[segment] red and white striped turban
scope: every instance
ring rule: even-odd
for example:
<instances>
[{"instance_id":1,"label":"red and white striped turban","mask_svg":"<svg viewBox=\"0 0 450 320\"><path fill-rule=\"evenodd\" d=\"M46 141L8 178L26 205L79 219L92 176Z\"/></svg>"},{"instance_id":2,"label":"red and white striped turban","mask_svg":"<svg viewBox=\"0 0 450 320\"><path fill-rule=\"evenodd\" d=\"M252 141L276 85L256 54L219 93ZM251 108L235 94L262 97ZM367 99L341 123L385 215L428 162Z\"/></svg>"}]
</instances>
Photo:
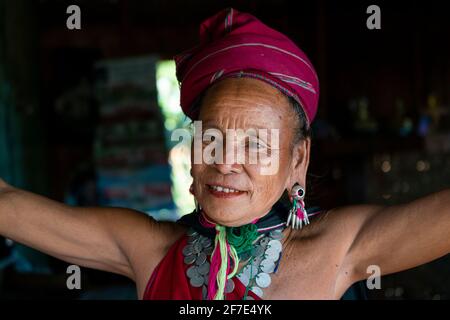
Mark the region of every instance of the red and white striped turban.
<instances>
[{"instance_id":1,"label":"red and white striped turban","mask_svg":"<svg viewBox=\"0 0 450 320\"><path fill-rule=\"evenodd\" d=\"M226 9L207 19L200 25L200 44L193 48L175 57L177 72L177 78L180 83L180 102L183 112L191 118L195 118L196 114L192 107L197 98L211 85L217 81L229 77L250 77L262 80L275 87L298 102L305 112L309 127L317 112L319 93L319 81L313 66L303 51L296 46L287 36L265 25L255 17L247 13L242 13L234 9Z\"/></svg>"}]
</instances>

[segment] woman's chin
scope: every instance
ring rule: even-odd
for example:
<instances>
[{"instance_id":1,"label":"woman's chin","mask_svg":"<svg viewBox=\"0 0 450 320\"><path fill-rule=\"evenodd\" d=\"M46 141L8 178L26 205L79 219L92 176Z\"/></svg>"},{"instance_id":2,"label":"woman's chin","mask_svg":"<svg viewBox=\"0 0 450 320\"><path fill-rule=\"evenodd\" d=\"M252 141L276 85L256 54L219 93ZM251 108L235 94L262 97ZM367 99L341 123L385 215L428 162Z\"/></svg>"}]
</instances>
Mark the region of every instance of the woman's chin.
<instances>
[{"instance_id":1,"label":"woman's chin","mask_svg":"<svg viewBox=\"0 0 450 320\"><path fill-rule=\"evenodd\" d=\"M247 223L244 222L248 216L247 212L241 208L229 207L225 208L205 207L204 211L207 217L210 221L224 226L233 227L242 225Z\"/></svg>"}]
</instances>

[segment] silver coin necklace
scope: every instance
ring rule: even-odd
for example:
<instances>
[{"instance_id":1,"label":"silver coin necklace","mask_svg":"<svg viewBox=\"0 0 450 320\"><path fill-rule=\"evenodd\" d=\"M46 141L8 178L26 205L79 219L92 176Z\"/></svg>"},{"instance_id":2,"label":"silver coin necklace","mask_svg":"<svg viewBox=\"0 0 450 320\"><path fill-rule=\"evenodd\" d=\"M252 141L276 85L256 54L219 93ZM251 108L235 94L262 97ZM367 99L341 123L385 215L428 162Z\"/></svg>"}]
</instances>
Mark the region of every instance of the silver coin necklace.
<instances>
[{"instance_id":1,"label":"silver coin necklace","mask_svg":"<svg viewBox=\"0 0 450 320\"><path fill-rule=\"evenodd\" d=\"M238 258L242 261L248 261L246 264L235 276L246 288L243 300L250 300L254 299L248 293L249 289L261 299L264 295L264 289L270 286L271 282L271 274L276 272L281 259L282 247L281 240L283 236L282 232L285 227L280 227L259 236L254 242L251 250L241 253ZM182 251L184 258L184 263L191 266L187 269L186 274L189 279L190 285L194 287L202 287L202 298L207 299L210 264L210 258L214 249L212 240L200 234L191 227L187 232L188 239L186 245ZM225 286L225 293L230 293L234 291L235 285L233 279L228 279Z\"/></svg>"}]
</instances>

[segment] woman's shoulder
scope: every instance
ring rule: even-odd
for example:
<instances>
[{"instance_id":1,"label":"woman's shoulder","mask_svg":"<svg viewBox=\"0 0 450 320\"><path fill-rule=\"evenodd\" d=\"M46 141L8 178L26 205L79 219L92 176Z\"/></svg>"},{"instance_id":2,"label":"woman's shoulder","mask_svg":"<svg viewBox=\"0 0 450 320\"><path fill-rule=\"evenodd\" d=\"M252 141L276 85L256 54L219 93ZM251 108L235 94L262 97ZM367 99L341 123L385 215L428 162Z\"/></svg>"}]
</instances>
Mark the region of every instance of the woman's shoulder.
<instances>
[{"instance_id":1,"label":"woman's shoulder","mask_svg":"<svg viewBox=\"0 0 450 320\"><path fill-rule=\"evenodd\" d=\"M324 223L329 230L333 230L337 232L341 232L345 230L349 236L353 232L357 232L368 218L382 209L382 207L377 205L363 204L357 204L355 205L338 206L328 209L324 210L319 214L323 217Z\"/></svg>"},{"instance_id":2,"label":"woman's shoulder","mask_svg":"<svg viewBox=\"0 0 450 320\"><path fill-rule=\"evenodd\" d=\"M352 242L364 223L370 215L369 213L380 210L378 206L368 205L351 205L349 206L338 206L330 208L320 207L314 207L307 210L309 218L311 223L298 232L297 233L297 239L313 238L322 239L329 243L333 242L338 243L347 248Z\"/></svg>"},{"instance_id":3,"label":"woman's shoulder","mask_svg":"<svg viewBox=\"0 0 450 320\"><path fill-rule=\"evenodd\" d=\"M344 229L346 224L345 217L348 213L342 211L338 208L332 208L320 206L314 206L306 209L310 223L302 228L293 232L293 238L301 242L307 239L324 239L327 241L331 238L337 240Z\"/></svg>"},{"instance_id":4,"label":"woman's shoulder","mask_svg":"<svg viewBox=\"0 0 450 320\"><path fill-rule=\"evenodd\" d=\"M155 221L158 230L158 234L165 243L166 241L169 246L172 244L186 233L188 229L188 227L176 221Z\"/></svg>"},{"instance_id":5,"label":"woman's shoulder","mask_svg":"<svg viewBox=\"0 0 450 320\"><path fill-rule=\"evenodd\" d=\"M172 241L173 238L177 238L183 234L186 230L186 227L173 221L155 219L152 215L140 211L124 208L108 208L108 212L118 212L114 215L111 215L111 220L114 220L117 229L123 230L123 240L127 240L135 239L143 244L148 243L149 245L162 244Z\"/></svg>"}]
</instances>

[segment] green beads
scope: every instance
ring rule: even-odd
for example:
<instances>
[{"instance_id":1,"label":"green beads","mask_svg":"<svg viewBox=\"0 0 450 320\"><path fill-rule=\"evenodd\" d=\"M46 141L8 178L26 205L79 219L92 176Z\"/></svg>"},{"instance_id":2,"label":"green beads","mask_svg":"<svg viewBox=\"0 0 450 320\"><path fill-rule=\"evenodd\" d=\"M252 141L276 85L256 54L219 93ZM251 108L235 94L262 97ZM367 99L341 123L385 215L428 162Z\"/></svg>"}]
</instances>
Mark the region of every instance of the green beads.
<instances>
[{"instance_id":1,"label":"green beads","mask_svg":"<svg viewBox=\"0 0 450 320\"><path fill-rule=\"evenodd\" d=\"M239 227L226 227L227 237L228 243L233 246L236 251L238 255L244 252L251 250L254 242L258 236L258 227L254 224L249 224Z\"/></svg>"}]
</instances>

